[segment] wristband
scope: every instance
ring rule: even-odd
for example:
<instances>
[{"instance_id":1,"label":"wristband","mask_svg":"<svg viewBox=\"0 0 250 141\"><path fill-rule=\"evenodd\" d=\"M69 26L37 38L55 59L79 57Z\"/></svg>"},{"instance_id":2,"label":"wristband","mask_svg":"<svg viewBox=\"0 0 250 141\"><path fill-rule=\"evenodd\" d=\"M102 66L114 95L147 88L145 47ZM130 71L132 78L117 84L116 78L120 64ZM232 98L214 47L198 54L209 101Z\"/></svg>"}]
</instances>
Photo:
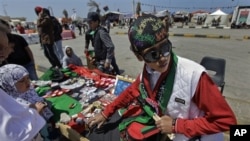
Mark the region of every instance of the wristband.
<instances>
[{"instance_id":1,"label":"wristband","mask_svg":"<svg viewBox=\"0 0 250 141\"><path fill-rule=\"evenodd\" d=\"M176 118L172 120L172 133L173 133L177 132L175 130L176 121L177 119Z\"/></svg>"}]
</instances>

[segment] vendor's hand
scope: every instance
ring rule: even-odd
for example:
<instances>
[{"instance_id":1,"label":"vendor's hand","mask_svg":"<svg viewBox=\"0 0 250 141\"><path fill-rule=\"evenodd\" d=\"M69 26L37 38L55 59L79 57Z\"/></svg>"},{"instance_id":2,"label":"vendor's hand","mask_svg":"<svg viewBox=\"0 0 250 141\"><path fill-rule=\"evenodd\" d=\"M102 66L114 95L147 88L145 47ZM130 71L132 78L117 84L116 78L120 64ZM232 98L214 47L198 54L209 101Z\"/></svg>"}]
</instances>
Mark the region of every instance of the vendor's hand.
<instances>
[{"instance_id":1,"label":"vendor's hand","mask_svg":"<svg viewBox=\"0 0 250 141\"><path fill-rule=\"evenodd\" d=\"M172 120L174 120L170 117L166 115L165 115L160 118L162 119L160 119L155 122L156 126L161 132L163 134L168 134L172 133Z\"/></svg>"},{"instance_id":2,"label":"vendor's hand","mask_svg":"<svg viewBox=\"0 0 250 141\"><path fill-rule=\"evenodd\" d=\"M90 128L95 125L97 124L97 128L98 128L102 127L100 126L103 125L106 120L106 118L100 113L96 115L88 120L87 124Z\"/></svg>"},{"instance_id":3,"label":"vendor's hand","mask_svg":"<svg viewBox=\"0 0 250 141\"><path fill-rule=\"evenodd\" d=\"M91 57L89 57L90 63L94 65L95 63L95 58Z\"/></svg>"},{"instance_id":4,"label":"vendor's hand","mask_svg":"<svg viewBox=\"0 0 250 141\"><path fill-rule=\"evenodd\" d=\"M45 107L47 107L45 106L47 105L42 102L36 102L34 106L35 106L35 108L38 112L39 113L41 114L44 108Z\"/></svg>"},{"instance_id":5,"label":"vendor's hand","mask_svg":"<svg viewBox=\"0 0 250 141\"><path fill-rule=\"evenodd\" d=\"M109 62L105 62L104 67L106 69L110 68L110 63Z\"/></svg>"}]
</instances>

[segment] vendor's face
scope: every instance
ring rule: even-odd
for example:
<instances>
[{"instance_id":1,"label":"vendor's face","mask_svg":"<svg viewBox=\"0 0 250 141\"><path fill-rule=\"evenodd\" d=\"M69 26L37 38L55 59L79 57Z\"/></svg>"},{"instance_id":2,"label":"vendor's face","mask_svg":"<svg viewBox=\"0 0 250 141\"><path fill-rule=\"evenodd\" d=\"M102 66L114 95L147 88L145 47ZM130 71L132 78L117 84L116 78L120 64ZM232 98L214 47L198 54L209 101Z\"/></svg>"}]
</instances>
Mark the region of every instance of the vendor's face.
<instances>
[{"instance_id":1,"label":"vendor's face","mask_svg":"<svg viewBox=\"0 0 250 141\"><path fill-rule=\"evenodd\" d=\"M94 30L98 27L99 23L99 21L90 21L88 22L90 29Z\"/></svg>"},{"instance_id":2,"label":"vendor's face","mask_svg":"<svg viewBox=\"0 0 250 141\"><path fill-rule=\"evenodd\" d=\"M145 62L150 68L154 70L162 73L163 72L167 71L169 64L171 55L170 54L171 49L171 45L168 41L167 39L166 39L153 46L142 51L141 55Z\"/></svg>"},{"instance_id":3,"label":"vendor's face","mask_svg":"<svg viewBox=\"0 0 250 141\"><path fill-rule=\"evenodd\" d=\"M0 40L1 38L0 43L0 63L6 59L12 51L11 45L12 44L8 43L8 38L6 33L0 31Z\"/></svg>"},{"instance_id":4,"label":"vendor's face","mask_svg":"<svg viewBox=\"0 0 250 141\"><path fill-rule=\"evenodd\" d=\"M18 92L22 93L27 92L30 88L30 80L29 75L27 75L22 78L22 79L15 83L15 86Z\"/></svg>"}]
</instances>

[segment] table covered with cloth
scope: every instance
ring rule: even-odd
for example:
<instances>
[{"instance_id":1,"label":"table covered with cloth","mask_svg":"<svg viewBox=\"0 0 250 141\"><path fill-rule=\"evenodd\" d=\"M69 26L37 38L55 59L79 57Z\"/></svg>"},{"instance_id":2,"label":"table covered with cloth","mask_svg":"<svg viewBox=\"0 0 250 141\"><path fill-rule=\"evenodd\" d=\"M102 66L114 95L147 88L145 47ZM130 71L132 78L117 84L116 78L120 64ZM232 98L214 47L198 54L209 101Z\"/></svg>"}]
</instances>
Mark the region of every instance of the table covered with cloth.
<instances>
[{"instance_id":1,"label":"table covered with cloth","mask_svg":"<svg viewBox=\"0 0 250 141\"><path fill-rule=\"evenodd\" d=\"M72 97L73 94L86 86L86 84L79 88L69 91L61 89L57 86L53 87L50 85L40 86L36 88L39 95L45 97L49 103L51 107L51 109L54 114L53 118L56 122L60 122L60 116L62 113L66 113L70 116L74 116L84 111L86 107L83 107L82 103L79 99L79 97ZM120 118L119 114L117 113L99 130L94 129L90 131L79 132L69 124L58 124L62 134L71 140L80 140L85 141L89 140L94 141L101 141L119 140L118 122ZM49 81L61 84L60 83L69 79L83 77L88 79L92 79L94 84L93 85L104 89L108 87L108 85L101 85L101 81L103 81L103 78L108 79L115 79L115 76L108 75L103 73L98 70L90 70L85 67L78 67L71 64L68 69L62 69L58 70L50 69L45 72L40 78L39 80L45 81ZM55 91L59 91L62 93L55 95L50 95ZM74 107L70 107L73 103ZM86 129L85 125L81 125ZM57 74L54 74L56 70ZM76 135L79 136L80 137L76 137Z\"/></svg>"}]
</instances>

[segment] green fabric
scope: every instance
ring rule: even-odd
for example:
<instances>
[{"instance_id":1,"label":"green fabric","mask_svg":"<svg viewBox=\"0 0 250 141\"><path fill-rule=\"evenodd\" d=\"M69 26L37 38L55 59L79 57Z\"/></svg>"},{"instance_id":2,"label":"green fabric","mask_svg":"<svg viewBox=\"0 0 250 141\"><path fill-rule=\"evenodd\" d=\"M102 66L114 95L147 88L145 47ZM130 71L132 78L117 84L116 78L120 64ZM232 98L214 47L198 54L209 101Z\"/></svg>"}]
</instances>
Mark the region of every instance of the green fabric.
<instances>
[{"instance_id":1,"label":"green fabric","mask_svg":"<svg viewBox=\"0 0 250 141\"><path fill-rule=\"evenodd\" d=\"M82 107L80 103L78 101L71 97L66 94L64 94L60 96L46 98L46 100L50 102L52 104L51 107L52 107L51 109L54 114L53 118L55 122L58 122L60 119L60 114L62 113L66 113L71 116L72 115L77 114L82 111ZM53 70L51 69L49 69L38 79L46 81L51 80L51 75L53 74ZM45 86L43 87L36 88L37 94L38 92L39 96L42 96L48 91L52 89L48 86ZM68 74L69 77L73 77L78 75L76 73L71 71L71 70L67 68L65 69L60 69L61 72L65 74L65 73ZM76 105L74 108L70 109L69 106L75 103Z\"/></svg>"},{"instance_id":2,"label":"green fabric","mask_svg":"<svg viewBox=\"0 0 250 141\"><path fill-rule=\"evenodd\" d=\"M173 53L172 52L173 60L173 65L172 63L171 69L166 79L166 82L164 86L163 98L160 101L160 107L163 113L164 111L165 113L166 108L172 92L174 81L177 64L178 60L177 56ZM133 122L138 122L144 124L148 124L150 127L145 126L141 131L145 132L147 129L151 129L151 127L155 125L149 125L149 124L154 122L153 118L154 113L151 107L146 103L145 103L142 108L146 113L148 115L139 115L136 117L125 120L119 124L119 130L121 131L125 129L126 129L127 126ZM140 93L140 95L144 101L147 97L147 96L143 89L142 90L143 84L144 83L140 83L139 87Z\"/></svg>"},{"instance_id":3,"label":"green fabric","mask_svg":"<svg viewBox=\"0 0 250 141\"><path fill-rule=\"evenodd\" d=\"M49 69L38 79L48 81L48 80L52 80L52 75L54 71L52 70L54 69ZM71 71L70 69L66 68L64 69L60 69L61 72L69 77L75 77L79 75L76 73Z\"/></svg>"},{"instance_id":4,"label":"green fabric","mask_svg":"<svg viewBox=\"0 0 250 141\"><path fill-rule=\"evenodd\" d=\"M94 30L92 30L89 34L93 36L94 35L96 31Z\"/></svg>"},{"instance_id":5,"label":"green fabric","mask_svg":"<svg viewBox=\"0 0 250 141\"><path fill-rule=\"evenodd\" d=\"M71 116L75 114L77 114L82 111L82 108L80 103L76 100L69 96L65 94L62 94L64 95L54 97L46 98L46 100L52 103L52 109L51 109L54 114L53 118L57 123L60 119L60 114L62 113L66 113ZM77 105L74 108L70 109L69 106L74 103Z\"/></svg>"},{"instance_id":6,"label":"green fabric","mask_svg":"<svg viewBox=\"0 0 250 141\"><path fill-rule=\"evenodd\" d=\"M163 113L165 113L167 106L169 100L172 93L173 87L175 76L177 65L178 60L177 56L173 53L172 54L173 58L173 62L171 68L171 69L168 76L166 80L165 87L164 91L167 91L163 93L163 98L160 102L160 107Z\"/></svg>"},{"instance_id":7,"label":"green fabric","mask_svg":"<svg viewBox=\"0 0 250 141\"><path fill-rule=\"evenodd\" d=\"M41 87L37 87L35 90L40 97L45 95L46 93L47 92L51 90L51 87L49 86L39 86Z\"/></svg>"}]
</instances>

